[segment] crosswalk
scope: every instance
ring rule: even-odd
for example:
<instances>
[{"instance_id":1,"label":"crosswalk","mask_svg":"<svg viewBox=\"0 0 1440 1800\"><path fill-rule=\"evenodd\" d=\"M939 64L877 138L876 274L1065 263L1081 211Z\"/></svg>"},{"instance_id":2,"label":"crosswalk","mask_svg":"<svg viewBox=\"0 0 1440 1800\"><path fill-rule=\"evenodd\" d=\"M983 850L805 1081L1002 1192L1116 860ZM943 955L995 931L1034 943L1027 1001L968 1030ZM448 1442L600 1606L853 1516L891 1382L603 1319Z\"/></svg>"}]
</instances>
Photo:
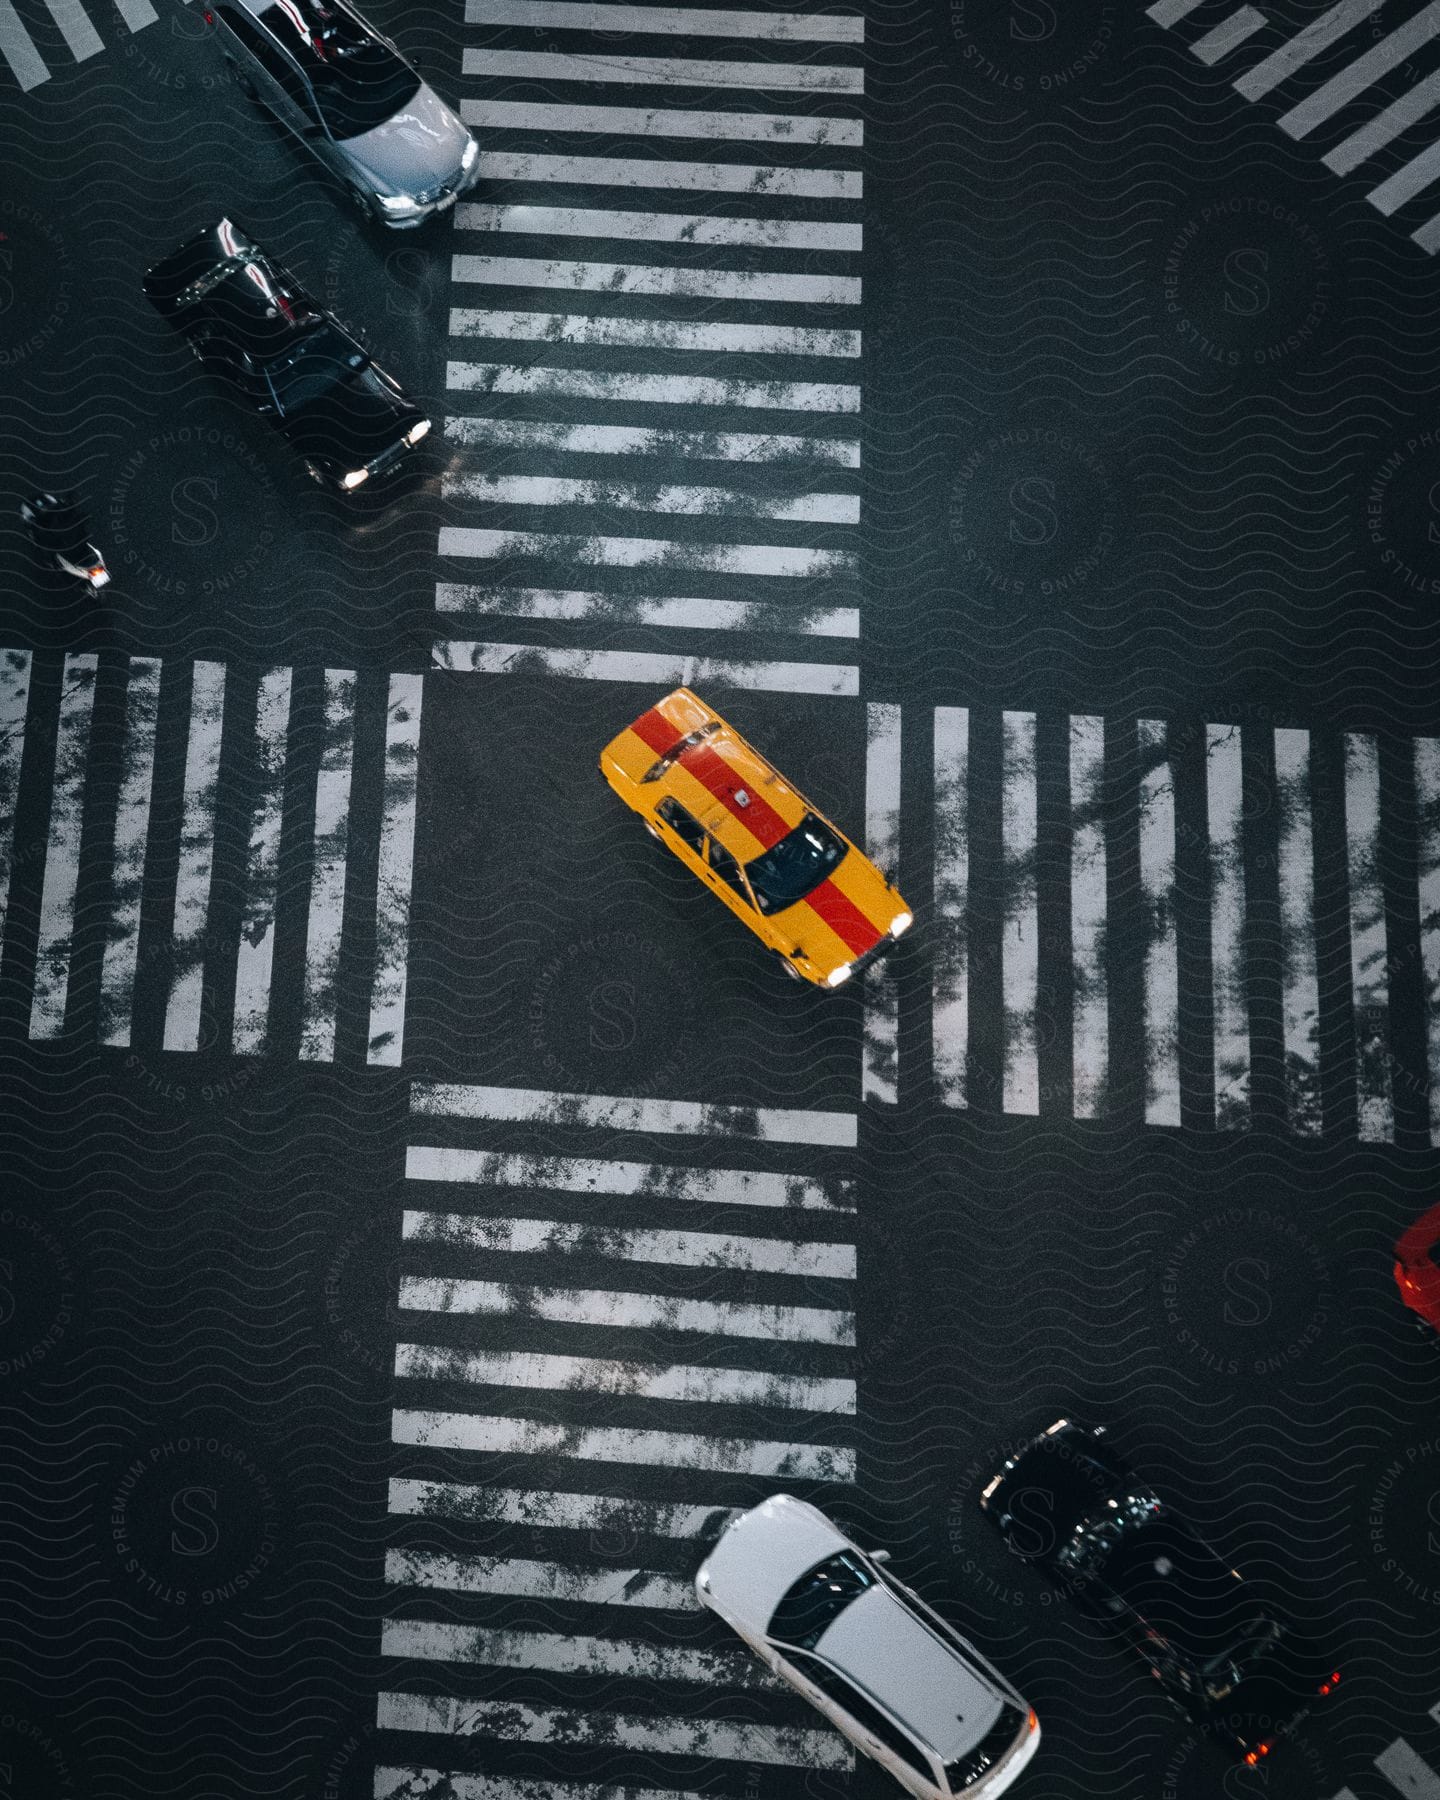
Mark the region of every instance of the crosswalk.
<instances>
[{"instance_id":1,"label":"crosswalk","mask_svg":"<svg viewBox=\"0 0 1440 1800\"><path fill-rule=\"evenodd\" d=\"M700 1103L418 1082L411 1087L392 1425L398 1472L390 1483L382 1684L376 1707L381 1746L374 1793L396 1800L455 1794L482 1800L589 1800L608 1794L691 1800L722 1764L758 1795L765 1776L803 1769L848 1776L853 1753L696 1604L689 1578L729 1514L779 1489L841 1502L856 1476L854 1180L832 1167L857 1141L854 1113L736 1109ZM761 1150L766 1167L731 1168L740 1132ZM614 1786L644 1757L645 1785Z\"/></svg>"},{"instance_id":2,"label":"crosswalk","mask_svg":"<svg viewBox=\"0 0 1440 1800\"><path fill-rule=\"evenodd\" d=\"M12 0L0 0L0 64L5 65L22 91L30 91L52 78L55 72L36 36L46 43L56 31L64 45L64 57L71 65L89 60L107 47L103 32L133 34L156 22L159 16L150 0L114 0L113 7L95 0L88 7L79 0L43 0L44 24L35 15L27 22Z\"/></svg>"},{"instance_id":3,"label":"crosswalk","mask_svg":"<svg viewBox=\"0 0 1440 1800\"><path fill-rule=\"evenodd\" d=\"M1263 101L1282 93L1290 102L1276 123L1294 141L1330 138L1321 160L1334 175L1347 176L1364 170L1440 108L1440 66L1420 67L1428 57L1433 64L1440 32L1440 5L1431 0L1402 21L1377 22L1382 0L1339 0L1293 33L1249 4L1239 6L1189 39L1189 50L1205 67L1230 66L1232 57L1248 65L1232 79L1233 91L1249 101ZM1440 140L1415 149L1381 179L1369 174L1366 201L1387 218L1409 205L1421 210L1435 204L1434 185L1440 181ZM1147 17L1166 29L1195 27L1197 14L1209 16L1209 0L1152 0ZM1428 255L1440 250L1440 210L1417 222L1409 238Z\"/></svg>"},{"instance_id":4,"label":"crosswalk","mask_svg":"<svg viewBox=\"0 0 1440 1800\"><path fill-rule=\"evenodd\" d=\"M92 1030L102 1045L194 1052L213 1043L212 1026L228 1020L228 1049L238 1057L288 1052L305 1061L333 1062L342 1012L340 970L346 957L368 962L364 1059L371 1065L398 1065L402 1056L423 676L402 672L368 678L346 669L249 668L81 652L57 660L13 649L0 655L0 992L22 993L31 1040L63 1040ZM283 932L297 957L298 1033L284 1044L272 1032L276 939ZM356 875L368 847L352 830L352 777L366 788L365 828L374 846L374 874ZM184 765L179 795L157 773L157 742L170 741ZM366 733L365 764L357 765L357 730ZM151 1039L135 1021L156 1012ZM238 830L221 829L239 804Z\"/></svg>"}]
</instances>

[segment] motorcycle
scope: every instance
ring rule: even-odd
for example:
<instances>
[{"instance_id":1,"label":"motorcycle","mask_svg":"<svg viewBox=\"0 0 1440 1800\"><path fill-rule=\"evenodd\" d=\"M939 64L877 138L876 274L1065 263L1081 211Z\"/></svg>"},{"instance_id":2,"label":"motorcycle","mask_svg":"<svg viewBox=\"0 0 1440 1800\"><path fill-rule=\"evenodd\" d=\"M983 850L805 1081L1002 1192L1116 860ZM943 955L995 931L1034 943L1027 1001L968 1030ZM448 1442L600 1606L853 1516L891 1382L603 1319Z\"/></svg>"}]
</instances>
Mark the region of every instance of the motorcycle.
<instances>
[{"instance_id":1,"label":"motorcycle","mask_svg":"<svg viewBox=\"0 0 1440 1800\"><path fill-rule=\"evenodd\" d=\"M36 547L44 557L62 572L84 581L90 592L95 594L109 583L110 575L101 552L89 539L89 523L79 505L71 498L42 492L21 503L20 515L29 528Z\"/></svg>"}]
</instances>

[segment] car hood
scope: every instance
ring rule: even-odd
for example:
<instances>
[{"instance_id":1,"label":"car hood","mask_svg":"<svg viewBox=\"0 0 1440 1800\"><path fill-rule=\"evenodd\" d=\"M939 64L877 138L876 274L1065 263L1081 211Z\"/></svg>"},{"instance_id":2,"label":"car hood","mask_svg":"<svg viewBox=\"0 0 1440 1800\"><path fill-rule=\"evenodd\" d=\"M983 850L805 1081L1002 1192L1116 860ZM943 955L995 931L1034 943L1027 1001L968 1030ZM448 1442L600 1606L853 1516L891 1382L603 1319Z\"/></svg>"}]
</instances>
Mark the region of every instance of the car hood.
<instances>
[{"instance_id":1,"label":"car hood","mask_svg":"<svg viewBox=\"0 0 1440 1800\"><path fill-rule=\"evenodd\" d=\"M305 455L356 469L396 444L407 430L424 415L414 404L396 393L382 380L371 365L343 383L337 383L284 421L285 436Z\"/></svg>"},{"instance_id":2,"label":"car hood","mask_svg":"<svg viewBox=\"0 0 1440 1800\"><path fill-rule=\"evenodd\" d=\"M717 1609L744 1631L761 1638L780 1599L802 1574L848 1546L850 1541L815 1508L788 1496L774 1496L730 1523L696 1576Z\"/></svg>"},{"instance_id":3,"label":"car hood","mask_svg":"<svg viewBox=\"0 0 1440 1800\"><path fill-rule=\"evenodd\" d=\"M429 86L423 83L401 112L373 130L342 142L342 150L372 182L377 193L417 195L451 182L458 174L469 134L463 123Z\"/></svg>"}]
</instances>

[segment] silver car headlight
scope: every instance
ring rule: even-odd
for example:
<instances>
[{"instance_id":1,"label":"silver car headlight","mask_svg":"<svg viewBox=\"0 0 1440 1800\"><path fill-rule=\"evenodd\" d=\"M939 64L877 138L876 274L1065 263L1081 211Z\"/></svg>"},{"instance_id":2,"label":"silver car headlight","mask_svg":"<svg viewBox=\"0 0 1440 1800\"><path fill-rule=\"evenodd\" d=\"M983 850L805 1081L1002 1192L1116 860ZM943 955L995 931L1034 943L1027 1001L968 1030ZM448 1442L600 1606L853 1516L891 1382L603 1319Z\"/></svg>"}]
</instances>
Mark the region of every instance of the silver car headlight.
<instances>
[{"instance_id":1,"label":"silver car headlight","mask_svg":"<svg viewBox=\"0 0 1440 1800\"><path fill-rule=\"evenodd\" d=\"M417 216L425 210L413 196L402 194L391 196L377 196L378 205L387 216L396 218Z\"/></svg>"},{"instance_id":2,"label":"silver car headlight","mask_svg":"<svg viewBox=\"0 0 1440 1800\"><path fill-rule=\"evenodd\" d=\"M462 171L467 173L472 169L479 154L479 148L477 140L472 137L468 139L466 147L462 155L461 167Z\"/></svg>"}]
</instances>

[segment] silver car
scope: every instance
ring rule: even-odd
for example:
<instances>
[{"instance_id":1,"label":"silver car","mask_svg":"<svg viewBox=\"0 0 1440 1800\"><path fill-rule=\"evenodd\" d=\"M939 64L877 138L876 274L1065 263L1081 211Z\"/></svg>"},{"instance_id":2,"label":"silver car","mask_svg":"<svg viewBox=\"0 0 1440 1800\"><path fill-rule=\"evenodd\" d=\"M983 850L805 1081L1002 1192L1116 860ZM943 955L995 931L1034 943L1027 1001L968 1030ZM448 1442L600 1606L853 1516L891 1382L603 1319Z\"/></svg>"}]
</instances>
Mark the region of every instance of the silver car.
<instances>
[{"instance_id":1,"label":"silver car","mask_svg":"<svg viewBox=\"0 0 1440 1800\"><path fill-rule=\"evenodd\" d=\"M216 29L232 73L241 90L290 129L345 185L352 199L368 215L395 229L413 227L453 203L478 177L478 145L463 123L403 58L396 47L341 0L214 0L204 17Z\"/></svg>"},{"instance_id":2,"label":"silver car","mask_svg":"<svg viewBox=\"0 0 1440 1800\"><path fill-rule=\"evenodd\" d=\"M762 1661L820 1710L834 1726L920 1800L992 1800L1009 1786L1035 1755L1040 1735L1035 1714L992 1665L906 1586L882 1567L889 1553L862 1551L817 1509L788 1495L774 1496L731 1522L695 1576L698 1598L730 1625Z\"/></svg>"}]
</instances>

